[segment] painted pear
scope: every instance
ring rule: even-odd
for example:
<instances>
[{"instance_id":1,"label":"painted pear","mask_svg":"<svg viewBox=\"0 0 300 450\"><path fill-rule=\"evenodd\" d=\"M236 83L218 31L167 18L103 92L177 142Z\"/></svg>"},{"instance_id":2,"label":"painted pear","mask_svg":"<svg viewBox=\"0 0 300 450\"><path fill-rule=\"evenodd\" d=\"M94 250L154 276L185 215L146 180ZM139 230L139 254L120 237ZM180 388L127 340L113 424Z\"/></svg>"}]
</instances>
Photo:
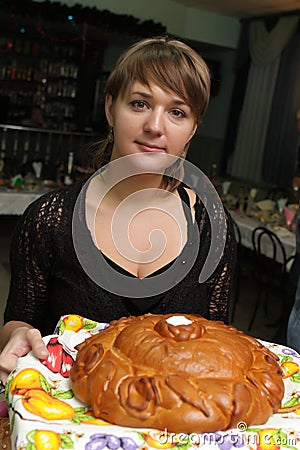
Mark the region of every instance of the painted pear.
<instances>
[{"instance_id":1,"label":"painted pear","mask_svg":"<svg viewBox=\"0 0 300 450\"><path fill-rule=\"evenodd\" d=\"M59 450L61 446L61 440L59 434L53 431L49 430L37 430L37 431L34 438L34 442L36 449L37 450Z\"/></svg>"},{"instance_id":2,"label":"painted pear","mask_svg":"<svg viewBox=\"0 0 300 450\"><path fill-rule=\"evenodd\" d=\"M44 390L43 385L45 386L47 383L46 379L42 373L37 370L33 368L27 368L22 370L16 375L11 384L10 389L10 395L24 395L27 390L33 389L37 389Z\"/></svg>"},{"instance_id":3,"label":"painted pear","mask_svg":"<svg viewBox=\"0 0 300 450\"><path fill-rule=\"evenodd\" d=\"M66 420L74 418L76 414L76 412L72 406L65 402L61 400L54 398L43 390L32 389L27 391L22 398L22 403L25 409L31 413L47 420Z\"/></svg>"}]
</instances>

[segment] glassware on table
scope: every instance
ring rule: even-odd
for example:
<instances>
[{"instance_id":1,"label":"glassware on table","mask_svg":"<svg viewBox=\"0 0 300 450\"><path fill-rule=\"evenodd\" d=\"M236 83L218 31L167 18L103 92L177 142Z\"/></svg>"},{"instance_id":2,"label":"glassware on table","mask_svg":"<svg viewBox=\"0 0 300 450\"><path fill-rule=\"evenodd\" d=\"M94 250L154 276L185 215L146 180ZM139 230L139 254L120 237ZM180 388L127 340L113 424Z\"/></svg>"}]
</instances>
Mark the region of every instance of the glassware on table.
<instances>
[{"instance_id":1,"label":"glassware on table","mask_svg":"<svg viewBox=\"0 0 300 450\"><path fill-rule=\"evenodd\" d=\"M289 206L284 206L284 213L286 225L288 229L290 229L293 221L296 215L296 211L295 210L288 207Z\"/></svg>"}]
</instances>

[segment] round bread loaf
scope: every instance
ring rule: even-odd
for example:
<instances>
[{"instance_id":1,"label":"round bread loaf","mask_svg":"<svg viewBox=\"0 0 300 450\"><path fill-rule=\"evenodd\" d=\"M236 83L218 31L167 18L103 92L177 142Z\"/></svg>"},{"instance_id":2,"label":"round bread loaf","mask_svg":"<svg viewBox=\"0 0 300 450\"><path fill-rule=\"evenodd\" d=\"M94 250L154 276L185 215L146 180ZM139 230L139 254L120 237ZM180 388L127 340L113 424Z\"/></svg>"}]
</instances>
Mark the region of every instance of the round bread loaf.
<instances>
[{"instance_id":1,"label":"round bread loaf","mask_svg":"<svg viewBox=\"0 0 300 450\"><path fill-rule=\"evenodd\" d=\"M231 326L226 326L222 322L210 321L195 315L148 315L125 318L112 322L109 327L79 344L77 357L70 373L71 386L75 395L86 404L91 406L95 416L120 426L166 429L171 432L212 432L236 427L239 422L244 422L248 425L263 424L280 407L284 392L282 374L275 355L256 340Z\"/></svg>"}]
</instances>

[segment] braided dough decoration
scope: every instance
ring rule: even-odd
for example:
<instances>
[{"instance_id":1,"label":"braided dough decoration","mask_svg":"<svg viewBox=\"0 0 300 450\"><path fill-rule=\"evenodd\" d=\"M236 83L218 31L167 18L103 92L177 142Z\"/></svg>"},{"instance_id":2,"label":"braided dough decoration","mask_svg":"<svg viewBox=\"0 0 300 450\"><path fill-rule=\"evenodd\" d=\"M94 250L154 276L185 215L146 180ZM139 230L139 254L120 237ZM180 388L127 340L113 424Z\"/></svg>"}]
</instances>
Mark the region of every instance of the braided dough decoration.
<instances>
[{"instance_id":1,"label":"braided dough decoration","mask_svg":"<svg viewBox=\"0 0 300 450\"><path fill-rule=\"evenodd\" d=\"M242 421L249 425L265 423L272 414L280 407L284 392L282 373L275 355L256 340L231 326L226 326L222 322L210 321L195 315L148 315L125 318L112 322L108 328L89 338L77 346L78 354L70 375L71 386L75 395L82 401L92 407L95 416L120 426L166 429L171 432L199 433L223 430L235 427Z\"/></svg>"}]
</instances>

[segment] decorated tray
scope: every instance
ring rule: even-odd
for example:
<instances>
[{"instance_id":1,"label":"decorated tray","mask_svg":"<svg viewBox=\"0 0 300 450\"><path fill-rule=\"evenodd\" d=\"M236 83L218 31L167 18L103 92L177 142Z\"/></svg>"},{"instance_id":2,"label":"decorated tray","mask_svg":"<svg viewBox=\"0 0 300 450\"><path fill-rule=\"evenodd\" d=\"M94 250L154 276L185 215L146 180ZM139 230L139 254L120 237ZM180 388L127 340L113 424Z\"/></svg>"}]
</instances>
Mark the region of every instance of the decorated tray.
<instances>
[{"instance_id":1,"label":"decorated tray","mask_svg":"<svg viewBox=\"0 0 300 450\"><path fill-rule=\"evenodd\" d=\"M237 428L223 432L199 434L170 433L166 430L142 429L134 429L113 425L94 417L89 406L83 404L75 398L69 384L69 373L76 356L75 346L88 337L106 328L107 324L95 322L77 315L72 314L61 317L53 335L43 337L49 351L49 358L41 362L30 353L18 361L18 365L9 377L6 389L6 400L8 404L11 427L12 448L18 450L45 450L75 449L88 450L117 449L132 450L163 449L171 448L183 450L205 448L227 450L238 448L263 450L267 449L278 450L282 448L300 449L300 356L293 350L287 347L263 341L261 343L278 355L284 375L285 395L282 404L282 412L272 416L266 424L260 426L248 427L246 423L240 422Z\"/></svg>"}]
</instances>

